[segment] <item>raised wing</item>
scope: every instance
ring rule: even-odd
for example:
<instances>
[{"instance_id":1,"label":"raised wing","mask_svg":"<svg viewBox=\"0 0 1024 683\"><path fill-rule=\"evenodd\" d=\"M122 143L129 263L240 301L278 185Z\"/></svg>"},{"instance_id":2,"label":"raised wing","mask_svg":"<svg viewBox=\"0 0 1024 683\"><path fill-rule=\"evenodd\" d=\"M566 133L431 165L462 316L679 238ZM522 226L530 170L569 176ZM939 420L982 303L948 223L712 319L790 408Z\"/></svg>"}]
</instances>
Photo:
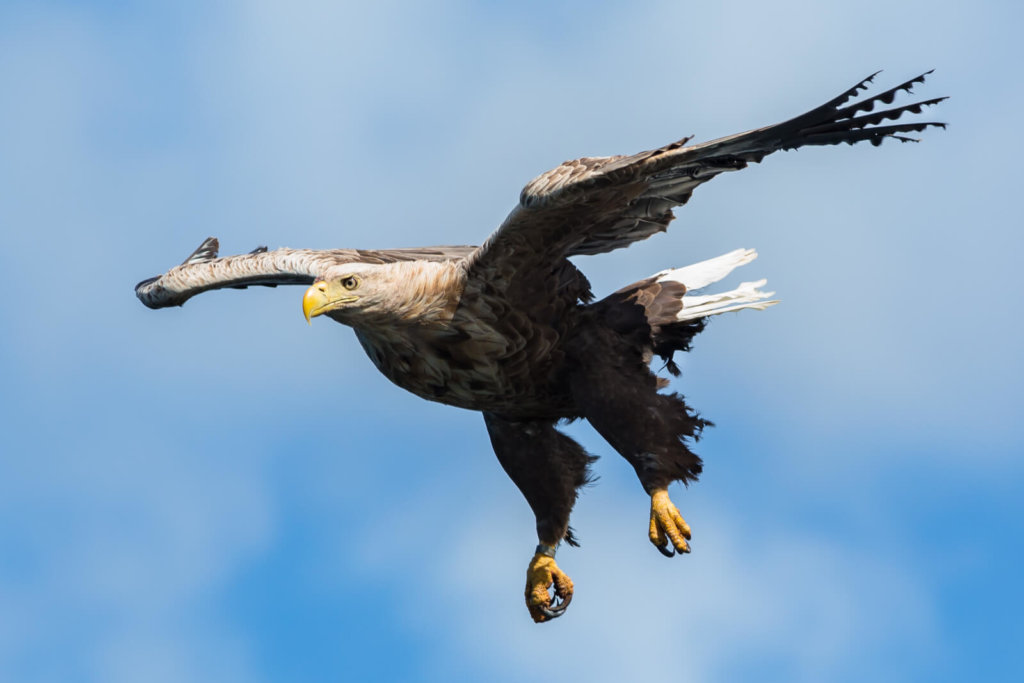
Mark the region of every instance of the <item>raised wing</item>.
<instances>
[{"instance_id":1,"label":"raised wing","mask_svg":"<svg viewBox=\"0 0 1024 683\"><path fill-rule=\"evenodd\" d=\"M945 97L926 100L871 113L877 104L891 104L900 91L910 92L915 84L923 83L930 71L862 101L849 103L873 81L878 71L835 98L802 115L782 123L688 147L689 137L658 149L627 156L584 158L567 162L533 180L523 189L518 206L470 259L470 274L499 285L510 277L530 277L565 256L602 253L626 246L665 230L674 217L672 209L686 203L697 186L726 171L739 170L773 152L806 146L869 141L876 146L888 137L902 142L917 141L904 134L946 124L932 121L879 125L908 113L920 113L924 107L940 103Z\"/></svg>"},{"instance_id":2,"label":"raised wing","mask_svg":"<svg viewBox=\"0 0 1024 683\"><path fill-rule=\"evenodd\" d=\"M218 258L219 241L212 237L207 239L182 264L171 269L162 275L144 280L135 286L136 296L147 306L153 309L181 305L191 297L208 290L227 288L243 289L250 286L309 285L330 266L351 262L376 263L416 260L439 260L460 259L475 251L475 246L447 246L373 251L361 250L316 250L283 248L271 251L262 246L246 254Z\"/></svg>"}]
</instances>

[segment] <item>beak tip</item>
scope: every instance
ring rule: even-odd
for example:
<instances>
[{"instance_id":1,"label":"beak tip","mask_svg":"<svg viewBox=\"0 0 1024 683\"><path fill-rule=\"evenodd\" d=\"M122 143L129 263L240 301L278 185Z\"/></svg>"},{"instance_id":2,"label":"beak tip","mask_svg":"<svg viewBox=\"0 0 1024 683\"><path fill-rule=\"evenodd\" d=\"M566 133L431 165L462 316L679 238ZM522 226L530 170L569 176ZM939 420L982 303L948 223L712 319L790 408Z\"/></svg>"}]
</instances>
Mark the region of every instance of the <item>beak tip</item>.
<instances>
[{"instance_id":1,"label":"beak tip","mask_svg":"<svg viewBox=\"0 0 1024 683\"><path fill-rule=\"evenodd\" d=\"M306 292L303 298L302 304L303 314L306 321L310 326L312 324L311 320L313 311L317 306L319 293L314 287L310 287Z\"/></svg>"}]
</instances>

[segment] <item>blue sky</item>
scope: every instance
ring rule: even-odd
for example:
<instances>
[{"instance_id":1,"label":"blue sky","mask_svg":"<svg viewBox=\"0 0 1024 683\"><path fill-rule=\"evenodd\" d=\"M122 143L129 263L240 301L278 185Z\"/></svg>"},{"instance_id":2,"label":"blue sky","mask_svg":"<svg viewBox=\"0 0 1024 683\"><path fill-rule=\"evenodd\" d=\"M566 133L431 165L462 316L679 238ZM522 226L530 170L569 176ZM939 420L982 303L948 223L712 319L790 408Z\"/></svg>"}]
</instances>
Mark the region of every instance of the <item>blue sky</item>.
<instances>
[{"instance_id":1,"label":"blue sky","mask_svg":"<svg viewBox=\"0 0 1024 683\"><path fill-rule=\"evenodd\" d=\"M607 680L663 675L686 681L1010 681L1024 675L1021 581L1024 453L1020 207L1021 8L1005 2L724 3L701 7L680 3L299 2L6 2L0 5L0 280L6 304L0 322L0 681L56 681ZM600 484L584 492L573 518L584 547L559 555L578 590L567 617L545 626L530 624L520 593L535 539L530 511L494 460L480 416L418 400L379 377L349 331L326 320L302 322L299 288L212 293L171 311L149 312L133 297L133 283L176 264L210 234L231 254L257 247L386 247L480 242L512 206L525 181L568 158L639 151L688 135L708 139L781 120L820 103L880 67L883 86L936 67L921 97L952 95L932 116L952 124L916 145L836 147L781 154L701 188L667 234L613 254L579 260L600 295L656 271L751 246L762 256L738 278L767 277L782 305L714 320L684 362L680 389L717 425L700 445L707 467L699 485L672 493L695 532L692 555L667 562L646 541L647 501L628 465L583 424L568 430L600 458Z\"/></svg>"}]
</instances>

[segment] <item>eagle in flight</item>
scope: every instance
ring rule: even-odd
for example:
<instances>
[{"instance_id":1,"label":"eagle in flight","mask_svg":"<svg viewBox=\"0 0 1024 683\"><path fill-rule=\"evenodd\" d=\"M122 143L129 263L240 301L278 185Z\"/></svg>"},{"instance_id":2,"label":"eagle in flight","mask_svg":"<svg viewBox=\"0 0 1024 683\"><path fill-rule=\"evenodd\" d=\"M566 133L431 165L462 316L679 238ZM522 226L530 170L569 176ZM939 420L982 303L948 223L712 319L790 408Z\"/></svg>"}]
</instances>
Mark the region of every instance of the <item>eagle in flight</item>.
<instances>
[{"instance_id":1,"label":"eagle in flight","mask_svg":"<svg viewBox=\"0 0 1024 683\"><path fill-rule=\"evenodd\" d=\"M669 382L649 370L655 354L677 375L673 352L686 351L711 315L775 304L761 279L722 293L696 293L757 257L753 250L741 249L695 265L659 272L594 302L588 281L568 258L612 251L666 230L676 207L686 203L696 187L724 172L739 170L775 151L838 143L914 141L906 134L945 124L919 121L886 124L944 100L937 98L891 107L897 95L924 81L926 73L873 96L858 99L877 73L816 108L785 122L691 146L688 138L635 155L576 159L544 173L524 186L517 206L482 245L375 250L256 249L248 254L218 258L218 241L210 237L180 265L136 285L136 296L150 309L181 305L192 296L213 289L290 284L308 286L302 302L306 320L323 315L351 327L373 364L393 383L425 399L482 412L497 460L525 497L535 516L539 544L527 567L526 602L531 617L539 623L562 615L573 597L573 583L554 561L560 542L577 545L569 521L574 502L595 458L555 427L560 421L585 418L633 467L650 500L649 539L662 554L688 553L691 531L667 493L671 482L694 482L702 471L702 461L690 448L708 423L677 395L661 392Z\"/></svg>"}]
</instances>

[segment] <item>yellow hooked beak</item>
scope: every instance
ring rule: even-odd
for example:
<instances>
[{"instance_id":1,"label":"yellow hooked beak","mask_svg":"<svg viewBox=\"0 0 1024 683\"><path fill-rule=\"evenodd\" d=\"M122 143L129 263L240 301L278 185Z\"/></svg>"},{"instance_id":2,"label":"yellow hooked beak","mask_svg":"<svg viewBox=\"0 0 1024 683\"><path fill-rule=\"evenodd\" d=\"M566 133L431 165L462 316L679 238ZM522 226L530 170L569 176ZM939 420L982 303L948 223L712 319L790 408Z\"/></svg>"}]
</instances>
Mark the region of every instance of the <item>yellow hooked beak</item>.
<instances>
[{"instance_id":1,"label":"yellow hooked beak","mask_svg":"<svg viewBox=\"0 0 1024 683\"><path fill-rule=\"evenodd\" d=\"M303 299L303 312L307 322L311 324L311 318L333 310L345 304L355 301L358 297L352 295L336 282L317 281L306 290Z\"/></svg>"}]
</instances>

